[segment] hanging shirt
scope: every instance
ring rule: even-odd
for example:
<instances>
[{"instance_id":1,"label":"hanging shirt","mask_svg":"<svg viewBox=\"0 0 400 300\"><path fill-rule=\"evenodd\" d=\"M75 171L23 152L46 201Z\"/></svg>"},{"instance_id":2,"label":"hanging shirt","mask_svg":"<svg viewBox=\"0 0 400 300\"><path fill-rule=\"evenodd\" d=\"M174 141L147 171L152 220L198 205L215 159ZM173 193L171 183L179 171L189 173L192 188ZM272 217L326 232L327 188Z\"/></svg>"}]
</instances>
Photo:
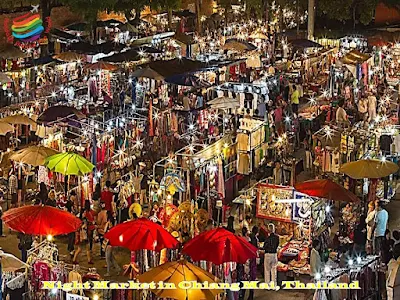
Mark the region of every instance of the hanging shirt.
<instances>
[{"instance_id":1,"label":"hanging shirt","mask_svg":"<svg viewBox=\"0 0 400 300\"><path fill-rule=\"evenodd\" d=\"M300 95L298 90L296 90L292 93L291 98L291 103L294 104L299 104L299 99Z\"/></svg>"},{"instance_id":2,"label":"hanging shirt","mask_svg":"<svg viewBox=\"0 0 400 300\"><path fill-rule=\"evenodd\" d=\"M112 211L113 193L111 191L107 190L103 190L101 194L101 201L104 202L106 210L112 212Z\"/></svg>"}]
</instances>

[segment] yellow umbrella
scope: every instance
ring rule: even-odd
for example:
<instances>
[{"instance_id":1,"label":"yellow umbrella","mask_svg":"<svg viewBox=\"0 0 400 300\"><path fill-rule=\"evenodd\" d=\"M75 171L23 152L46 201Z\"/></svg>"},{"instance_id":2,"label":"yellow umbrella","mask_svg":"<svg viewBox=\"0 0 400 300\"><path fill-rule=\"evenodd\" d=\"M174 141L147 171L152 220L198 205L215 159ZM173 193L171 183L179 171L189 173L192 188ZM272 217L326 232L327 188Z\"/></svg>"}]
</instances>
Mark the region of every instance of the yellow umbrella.
<instances>
[{"instance_id":1,"label":"yellow umbrella","mask_svg":"<svg viewBox=\"0 0 400 300\"><path fill-rule=\"evenodd\" d=\"M352 178L357 179L361 179L365 178L376 179L385 177L398 171L400 166L392 162L384 160L370 159L364 159L366 160L361 160L353 162L346 163L340 168L340 172L345 174Z\"/></svg>"},{"instance_id":2,"label":"yellow umbrella","mask_svg":"<svg viewBox=\"0 0 400 300\"><path fill-rule=\"evenodd\" d=\"M175 285L176 289L155 289L151 291L159 298L168 298L182 300L196 300L207 299L214 300L217 295L223 292L221 289L196 289L188 288L190 283L196 282L200 284L206 282L208 283L208 286L216 285L219 281L214 275L184 260L180 260L173 262L168 262L154 268L138 277L139 282L144 283L158 282L161 281L165 284L168 283ZM186 287L181 285L186 284Z\"/></svg>"},{"instance_id":3,"label":"yellow umbrella","mask_svg":"<svg viewBox=\"0 0 400 300\"><path fill-rule=\"evenodd\" d=\"M14 127L10 124L5 122L0 122L0 135L5 135L10 132L14 131Z\"/></svg>"},{"instance_id":4,"label":"yellow umbrella","mask_svg":"<svg viewBox=\"0 0 400 300\"><path fill-rule=\"evenodd\" d=\"M20 114L18 115L14 115L8 116L4 118L0 119L0 122L4 122L15 125L17 124L22 125L29 125L33 126L36 125L35 121L32 120L32 119L25 115Z\"/></svg>"},{"instance_id":5,"label":"yellow umbrella","mask_svg":"<svg viewBox=\"0 0 400 300\"><path fill-rule=\"evenodd\" d=\"M82 176L91 172L92 172L95 166L83 157L75 153L69 152L64 152L66 153L61 153L50 156L45 159L45 166L52 171L66 175L73 175Z\"/></svg>"},{"instance_id":6,"label":"yellow umbrella","mask_svg":"<svg viewBox=\"0 0 400 300\"><path fill-rule=\"evenodd\" d=\"M58 152L50 148L42 146L30 146L30 147L20 150L16 152L10 156L10 159L15 161L20 162L31 165L35 167L39 166L43 166L45 163L45 159L50 156L57 154Z\"/></svg>"},{"instance_id":7,"label":"yellow umbrella","mask_svg":"<svg viewBox=\"0 0 400 300\"><path fill-rule=\"evenodd\" d=\"M28 265L23 262L13 255L11 254L6 253L1 250L0 251L0 258L1 270L4 272L14 272L20 269L28 267Z\"/></svg>"},{"instance_id":8,"label":"yellow umbrella","mask_svg":"<svg viewBox=\"0 0 400 300\"><path fill-rule=\"evenodd\" d=\"M252 33L250 36L250 38L255 39L268 39L268 37L264 34L260 32L254 32L256 33Z\"/></svg>"}]
</instances>

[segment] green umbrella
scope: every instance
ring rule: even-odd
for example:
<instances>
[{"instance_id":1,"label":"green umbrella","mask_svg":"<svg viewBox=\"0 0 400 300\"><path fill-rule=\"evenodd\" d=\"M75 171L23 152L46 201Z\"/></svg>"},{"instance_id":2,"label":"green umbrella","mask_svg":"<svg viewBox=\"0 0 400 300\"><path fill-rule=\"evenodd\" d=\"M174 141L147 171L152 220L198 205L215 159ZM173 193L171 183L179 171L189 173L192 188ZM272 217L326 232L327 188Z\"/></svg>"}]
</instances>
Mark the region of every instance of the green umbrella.
<instances>
[{"instance_id":1,"label":"green umbrella","mask_svg":"<svg viewBox=\"0 0 400 300\"><path fill-rule=\"evenodd\" d=\"M51 170L60 173L64 175L77 175L81 176L88 173L92 172L94 165L87 160L81 156L75 153L71 152L56 154L46 158L45 162L45 166Z\"/></svg>"}]
</instances>

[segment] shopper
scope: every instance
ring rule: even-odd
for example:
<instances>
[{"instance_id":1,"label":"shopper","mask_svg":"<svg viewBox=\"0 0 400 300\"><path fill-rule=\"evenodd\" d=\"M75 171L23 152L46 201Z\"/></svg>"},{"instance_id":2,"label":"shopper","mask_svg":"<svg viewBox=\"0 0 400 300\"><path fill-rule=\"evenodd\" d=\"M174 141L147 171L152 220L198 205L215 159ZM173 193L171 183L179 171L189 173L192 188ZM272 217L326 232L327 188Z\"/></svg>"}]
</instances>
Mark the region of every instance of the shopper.
<instances>
[{"instance_id":1,"label":"shopper","mask_svg":"<svg viewBox=\"0 0 400 300\"><path fill-rule=\"evenodd\" d=\"M27 260L27 252L30 248L31 250L32 242L32 237L33 236L22 233L18 233L17 236L19 240L18 247L21 252L21 260L24 262L28 261Z\"/></svg>"},{"instance_id":2,"label":"shopper","mask_svg":"<svg viewBox=\"0 0 400 300\"><path fill-rule=\"evenodd\" d=\"M375 221L375 216L376 212L375 208L375 204L372 200L368 205L368 212L365 221L367 229L367 237L366 250L367 254L372 254L373 252L373 233Z\"/></svg>"},{"instance_id":3,"label":"shopper","mask_svg":"<svg viewBox=\"0 0 400 300\"><path fill-rule=\"evenodd\" d=\"M297 115L298 113L299 101L300 95L298 90L297 89L296 85L293 85L293 91L291 96L292 112Z\"/></svg>"},{"instance_id":4,"label":"shopper","mask_svg":"<svg viewBox=\"0 0 400 300\"><path fill-rule=\"evenodd\" d=\"M311 275L315 277L317 273L319 275L322 269L322 262L321 257L319 252L320 250L320 244L319 240L314 240L312 244L312 249L310 255L310 265Z\"/></svg>"},{"instance_id":5,"label":"shopper","mask_svg":"<svg viewBox=\"0 0 400 300\"><path fill-rule=\"evenodd\" d=\"M111 275L111 269L114 268L118 274L121 270L114 256L113 251L114 248L109 244L107 240L105 240L103 246L105 249L106 260L107 266L107 273L103 276L108 277L112 276ZM104 229L105 232L109 231L113 225L114 219L112 215L113 214L108 213L108 220Z\"/></svg>"},{"instance_id":6,"label":"shopper","mask_svg":"<svg viewBox=\"0 0 400 300\"><path fill-rule=\"evenodd\" d=\"M393 251L393 256L396 260L400 255L400 232L398 230L394 230L392 234L393 240L394 240Z\"/></svg>"},{"instance_id":7,"label":"shopper","mask_svg":"<svg viewBox=\"0 0 400 300\"><path fill-rule=\"evenodd\" d=\"M264 278L266 283L272 282L277 283L277 266L278 260L277 255L277 251L279 244L279 236L275 234L275 228L274 224L269 224L268 226L269 236L265 239L263 248L264 252Z\"/></svg>"},{"instance_id":8,"label":"shopper","mask_svg":"<svg viewBox=\"0 0 400 300\"><path fill-rule=\"evenodd\" d=\"M382 262L385 264L389 263L389 262L393 257L393 247L395 242L394 241L391 237L391 235L390 230L387 229L385 233L385 237L382 244Z\"/></svg>"},{"instance_id":9,"label":"shopper","mask_svg":"<svg viewBox=\"0 0 400 300\"><path fill-rule=\"evenodd\" d=\"M89 264L92 264L90 248L89 249L88 234L88 223L86 218L83 218L83 212L81 215L82 224L81 226L76 233L76 239L75 244L77 245L77 249L75 250L73 258L73 262L74 264L78 264L78 258L83 249L86 249L87 256L87 260Z\"/></svg>"},{"instance_id":10,"label":"shopper","mask_svg":"<svg viewBox=\"0 0 400 300\"><path fill-rule=\"evenodd\" d=\"M227 227L226 225L225 229L235 234L234 223L234 218L233 216L229 216L227 222Z\"/></svg>"},{"instance_id":11,"label":"shopper","mask_svg":"<svg viewBox=\"0 0 400 300\"><path fill-rule=\"evenodd\" d=\"M43 182L41 182L39 186L39 191L37 195L36 194L36 199L35 204L43 204L43 205L47 204L48 195L48 191L45 183Z\"/></svg>"},{"instance_id":12,"label":"shopper","mask_svg":"<svg viewBox=\"0 0 400 300\"><path fill-rule=\"evenodd\" d=\"M384 202L383 201L379 201L377 206L376 209L374 229L375 253L376 255L380 255L382 259L382 245L385 238L385 233L387 228L388 218L388 213L383 207Z\"/></svg>"},{"instance_id":13,"label":"shopper","mask_svg":"<svg viewBox=\"0 0 400 300\"><path fill-rule=\"evenodd\" d=\"M83 214L83 218L85 218L87 222L87 235L89 250L91 252L93 248L94 230L95 232L96 227L95 218L95 214L93 210L91 210L91 208L90 201L86 200L85 203L85 209ZM89 264L93 264L91 260L89 260Z\"/></svg>"},{"instance_id":14,"label":"shopper","mask_svg":"<svg viewBox=\"0 0 400 300\"><path fill-rule=\"evenodd\" d=\"M112 213L114 213L113 210L113 200L114 194L111 188L111 183L108 179L106 182L106 185L104 189L101 194L101 201L104 202L106 210Z\"/></svg>"},{"instance_id":15,"label":"shopper","mask_svg":"<svg viewBox=\"0 0 400 300\"><path fill-rule=\"evenodd\" d=\"M17 207L18 203L18 180L13 169L11 169L9 178L8 179L8 185L9 191L11 198L11 208L13 208Z\"/></svg>"},{"instance_id":16,"label":"shopper","mask_svg":"<svg viewBox=\"0 0 400 300\"><path fill-rule=\"evenodd\" d=\"M98 213L96 221L97 227L97 232L99 237L100 247L100 255L101 257L105 257L105 253L102 246L104 239L104 234L105 234L104 230L108 219L107 215L107 211L105 208L105 204L103 203L101 203L101 211Z\"/></svg>"},{"instance_id":17,"label":"shopper","mask_svg":"<svg viewBox=\"0 0 400 300\"><path fill-rule=\"evenodd\" d=\"M251 231L250 238L250 243L258 249L259 239L258 241L259 229L257 226L254 226ZM256 258L252 258L254 259L250 259L250 279L251 281L256 280L257 276L257 262ZM253 300L254 296L254 291L252 288L249 293L249 295L248 300Z\"/></svg>"}]
</instances>

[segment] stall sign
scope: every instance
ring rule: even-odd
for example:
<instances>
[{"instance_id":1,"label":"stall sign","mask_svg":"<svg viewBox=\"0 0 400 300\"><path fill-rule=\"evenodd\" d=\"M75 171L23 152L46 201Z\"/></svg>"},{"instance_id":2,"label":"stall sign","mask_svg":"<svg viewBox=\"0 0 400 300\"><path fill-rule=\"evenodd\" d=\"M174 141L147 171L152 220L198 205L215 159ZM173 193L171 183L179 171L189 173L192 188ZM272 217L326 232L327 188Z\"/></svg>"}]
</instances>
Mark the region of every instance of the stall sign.
<instances>
[{"instance_id":1,"label":"stall sign","mask_svg":"<svg viewBox=\"0 0 400 300\"><path fill-rule=\"evenodd\" d=\"M321 230L325 228L326 214L327 214L326 209L327 205L326 201L322 200L317 202L313 203L312 208L312 215L311 213L312 218L312 222L313 232L316 232Z\"/></svg>"},{"instance_id":2,"label":"stall sign","mask_svg":"<svg viewBox=\"0 0 400 300\"><path fill-rule=\"evenodd\" d=\"M18 46L25 44L33 45L41 38L43 34L49 33L51 26L51 20L48 16L45 21L42 20L38 12L39 6L34 4L31 11L27 13L17 17L11 20L7 17L4 21L4 28L7 38L8 42Z\"/></svg>"},{"instance_id":3,"label":"stall sign","mask_svg":"<svg viewBox=\"0 0 400 300\"><path fill-rule=\"evenodd\" d=\"M311 208L312 204L311 200L310 202L300 201L302 202L297 202L293 203L293 213L292 217L293 221L307 223L304 221L309 220L309 219L311 215ZM305 198L306 196L305 194L295 191L294 194L294 199L298 199L300 200Z\"/></svg>"},{"instance_id":4,"label":"stall sign","mask_svg":"<svg viewBox=\"0 0 400 300\"><path fill-rule=\"evenodd\" d=\"M294 191L293 188L289 187L275 185L263 184L258 185L257 200L257 217L272 220L287 222L292 222L292 203L287 203L279 202L279 200L288 199L293 199L293 195Z\"/></svg>"}]
</instances>

